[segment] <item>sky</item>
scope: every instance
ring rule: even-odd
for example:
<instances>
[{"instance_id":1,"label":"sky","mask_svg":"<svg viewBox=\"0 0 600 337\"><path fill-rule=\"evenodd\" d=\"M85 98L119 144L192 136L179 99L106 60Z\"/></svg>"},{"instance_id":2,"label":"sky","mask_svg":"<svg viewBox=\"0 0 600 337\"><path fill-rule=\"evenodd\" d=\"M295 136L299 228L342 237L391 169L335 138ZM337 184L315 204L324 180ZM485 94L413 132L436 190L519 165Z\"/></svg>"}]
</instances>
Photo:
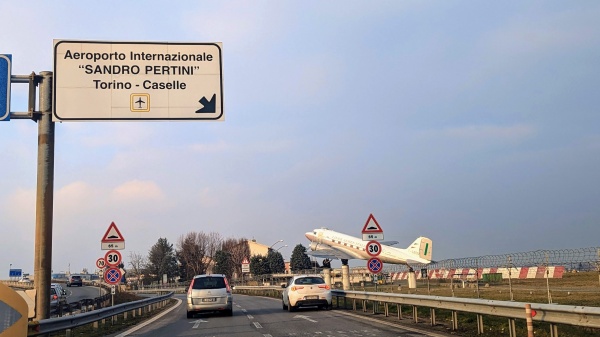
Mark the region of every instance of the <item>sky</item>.
<instances>
[{"instance_id":1,"label":"sky","mask_svg":"<svg viewBox=\"0 0 600 337\"><path fill-rule=\"evenodd\" d=\"M569 249L600 246L600 93L600 2L594 1L331 1L101 1L4 1L0 3L0 54L12 54L12 75L53 70L53 39L104 41L222 43L225 121L64 122L56 124L52 272L94 270L96 260L105 254L99 243L113 221L125 238L124 263L132 252L145 255L161 237L176 245L179 238L190 232L217 232L224 238L248 238L279 249L287 261L297 243L309 247L304 232L323 227L359 237L369 214L373 214L388 239L405 248L419 235L433 239L433 260L481 256L546 249ZM0 269L5 280L10 266L33 274L38 125L29 119L0 122L0 229ZM27 84L12 84L11 111L20 112L27 110Z\"/></svg>"}]
</instances>

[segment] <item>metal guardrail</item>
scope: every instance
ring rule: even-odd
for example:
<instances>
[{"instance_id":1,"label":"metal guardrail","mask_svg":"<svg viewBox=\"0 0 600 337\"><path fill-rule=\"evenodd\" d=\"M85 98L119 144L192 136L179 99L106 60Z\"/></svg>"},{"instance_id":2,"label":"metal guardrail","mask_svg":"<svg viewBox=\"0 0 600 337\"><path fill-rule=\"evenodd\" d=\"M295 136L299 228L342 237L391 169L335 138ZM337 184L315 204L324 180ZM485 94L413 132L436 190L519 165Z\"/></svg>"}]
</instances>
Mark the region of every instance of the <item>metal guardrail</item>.
<instances>
[{"instance_id":1,"label":"metal guardrail","mask_svg":"<svg viewBox=\"0 0 600 337\"><path fill-rule=\"evenodd\" d=\"M368 301L375 303L374 308L382 304L384 305L384 315L389 316L388 304L399 305L407 305L415 307L424 307L432 309L431 324L435 326L435 309L440 309L452 311L453 323L453 331L458 329L457 316L458 312L477 314L478 331L483 334L483 315L509 318L510 336L516 336L515 325L515 319L526 319L525 302L503 301L450 297L372 292L332 290L332 294L337 300L338 308L341 301L352 300L352 308L356 311L356 301L363 301L363 311ZM535 322L542 322L550 324L554 336L558 335L556 324L564 324L583 327L600 328L600 307L591 307L551 304L530 303L531 307L536 313L531 319ZM236 286L234 291L249 294L258 294L262 289L263 294L271 295L283 289L279 287L269 286L264 287L258 286ZM413 310L413 321L418 322L417 310Z\"/></svg>"},{"instance_id":2,"label":"metal guardrail","mask_svg":"<svg viewBox=\"0 0 600 337\"><path fill-rule=\"evenodd\" d=\"M174 293L170 292L168 294L137 301L122 304L75 315L30 322L28 336L34 336L72 329L84 325L89 324L121 314L130 311L136 310L144 307L150 305L164 301L172 297Z\"/></svg>"},{"instance_id":3,"label":"metal guardrail","mask_svg":"<svg viewBox=\"0 0 600 337\"><path fill-rule=\"evenodd\" d=\"M453 330L459 329L456 318L458 312L472 313L477 314L478 332L483 333L483 320L482 315L486 315L504 317L509 319L510 336L516 336L514 320L526 318L525 307L527 303L523 302L500 301L490 300L404 294L393 294L387 293L332 290L332 295L338 298L384 303L386 316L388 315L387 304L408 305L416 307L427 307L433 309L444 309L452 311L453 319ZM556 324L564 324L583 327L600 328L600 307L573 306L567 305L531 303L531 309L536 311L533 321L549 323L553 332L557 332ZM431 324L435 326L435 312L431 316ZM413 320L417 321L417 310L413 310ZM352 308L356 308L355 301Z\"/></svg>"}]
</instances>

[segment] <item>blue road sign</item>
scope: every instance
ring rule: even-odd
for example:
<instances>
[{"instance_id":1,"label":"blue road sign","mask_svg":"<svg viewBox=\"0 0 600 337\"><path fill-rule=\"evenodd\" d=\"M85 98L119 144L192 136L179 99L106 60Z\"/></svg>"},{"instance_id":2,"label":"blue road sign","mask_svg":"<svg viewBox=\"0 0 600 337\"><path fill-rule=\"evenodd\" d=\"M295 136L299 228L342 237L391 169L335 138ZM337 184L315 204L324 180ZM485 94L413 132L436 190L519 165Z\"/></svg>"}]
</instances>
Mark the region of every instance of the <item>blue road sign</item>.
<instances>
[{"instance_id":1,"label":"blue road sign","mask_svg":"<svg viewBox=\"0 0 600 337\"><path fill-rule=\"evenodd\" d=\"M121 272L119 269L115 268L110 268L105 272L104 277L105 282L109 283L110 284L117 284L120 282L121 278Z\"/></svg>"},{"instance_id":2,"label":"blue road sign","mask_svg":"<svg viewBox=\"0 0 600 337\"><path fill-rule=\"evenodd\" d=\"M0 121L10 121L10 91L12 55L8 54L0 54Z\"/></svg>"},{"instance_id":3,"label":"blue road sign","mask_svg":"<svg viewBox=\"0 0 600 337\"><path fill-rule=\"evenodd\" d=\"M9 272L9 277L14 278L23 276L22 275L22 269L10 269Z\"/></svg>"},{"instance_id":4,"label":"blue road sign","mask_svg":"<svg viewBox=\"0 0 600 337\"><path fill-rule=\"evenodd\" d=\"M374 258L369 259L367 264L368 268L372 273L377 274L382 271L383 267L383 263L382 262L379 258L373 257Z\"/></svg>"}]
</instances>

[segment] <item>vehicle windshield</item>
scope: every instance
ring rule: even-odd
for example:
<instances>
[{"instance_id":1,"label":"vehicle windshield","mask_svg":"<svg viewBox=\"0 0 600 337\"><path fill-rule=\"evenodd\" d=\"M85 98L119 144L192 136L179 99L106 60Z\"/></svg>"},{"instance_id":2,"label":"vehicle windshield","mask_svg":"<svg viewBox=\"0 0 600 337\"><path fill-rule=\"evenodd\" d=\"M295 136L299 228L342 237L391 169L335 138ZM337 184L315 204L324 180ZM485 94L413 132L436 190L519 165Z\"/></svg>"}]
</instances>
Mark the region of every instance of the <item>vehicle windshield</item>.
<instances>
[{"instance_id":1,"label":"vehicle windshield","mask_svg":"<svg viewBox=\"0 0 600 337\"><path fill-rule=\"evenodd\" d=\"M223 278L221 277L205 277L201 278L198 278L194 280L193 285L193 289L217 289L226 288L225 282Z\"/></svg>"},{"instance_id":2,"label":"vehicle windshield","mask_svg":"<svg viewBox=\"0 0 600 337\"><path fill-rule=\"evenodd\" d=\"M317 277L305 277L303 278L299 278L295 280L294 284L298 285L307 284L307 285L314 284L325 284L324 279Z\"/></svg>"}]
</instances>

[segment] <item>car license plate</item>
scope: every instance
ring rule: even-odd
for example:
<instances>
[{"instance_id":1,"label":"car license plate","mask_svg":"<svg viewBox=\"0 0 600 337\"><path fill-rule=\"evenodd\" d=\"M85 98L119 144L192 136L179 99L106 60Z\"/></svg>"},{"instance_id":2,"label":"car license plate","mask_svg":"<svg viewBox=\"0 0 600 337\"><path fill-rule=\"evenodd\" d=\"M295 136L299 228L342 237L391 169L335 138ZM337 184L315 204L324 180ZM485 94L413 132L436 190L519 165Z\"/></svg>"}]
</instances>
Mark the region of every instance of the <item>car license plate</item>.
<instances>
[{"instance_id":1,"label":"car license plate","mask_svg":"<svg viewBox=\"0 0 600 337\"><path fill-rule=\"evenodd\" d=\"M216 302L216 298L204 298L203 297L202 302Z\"/></svg>"},{"instance_id":2,"label":"car license plate","mask_svg":"<svg viewBox=\"0 0 600 337\"><path fill-rule=\"evenodd\" d=\"M315 295L316 296L305 296L305 299L309 300L312 299L318 299L319 297Z\"/></svg>"}]
</instances>

